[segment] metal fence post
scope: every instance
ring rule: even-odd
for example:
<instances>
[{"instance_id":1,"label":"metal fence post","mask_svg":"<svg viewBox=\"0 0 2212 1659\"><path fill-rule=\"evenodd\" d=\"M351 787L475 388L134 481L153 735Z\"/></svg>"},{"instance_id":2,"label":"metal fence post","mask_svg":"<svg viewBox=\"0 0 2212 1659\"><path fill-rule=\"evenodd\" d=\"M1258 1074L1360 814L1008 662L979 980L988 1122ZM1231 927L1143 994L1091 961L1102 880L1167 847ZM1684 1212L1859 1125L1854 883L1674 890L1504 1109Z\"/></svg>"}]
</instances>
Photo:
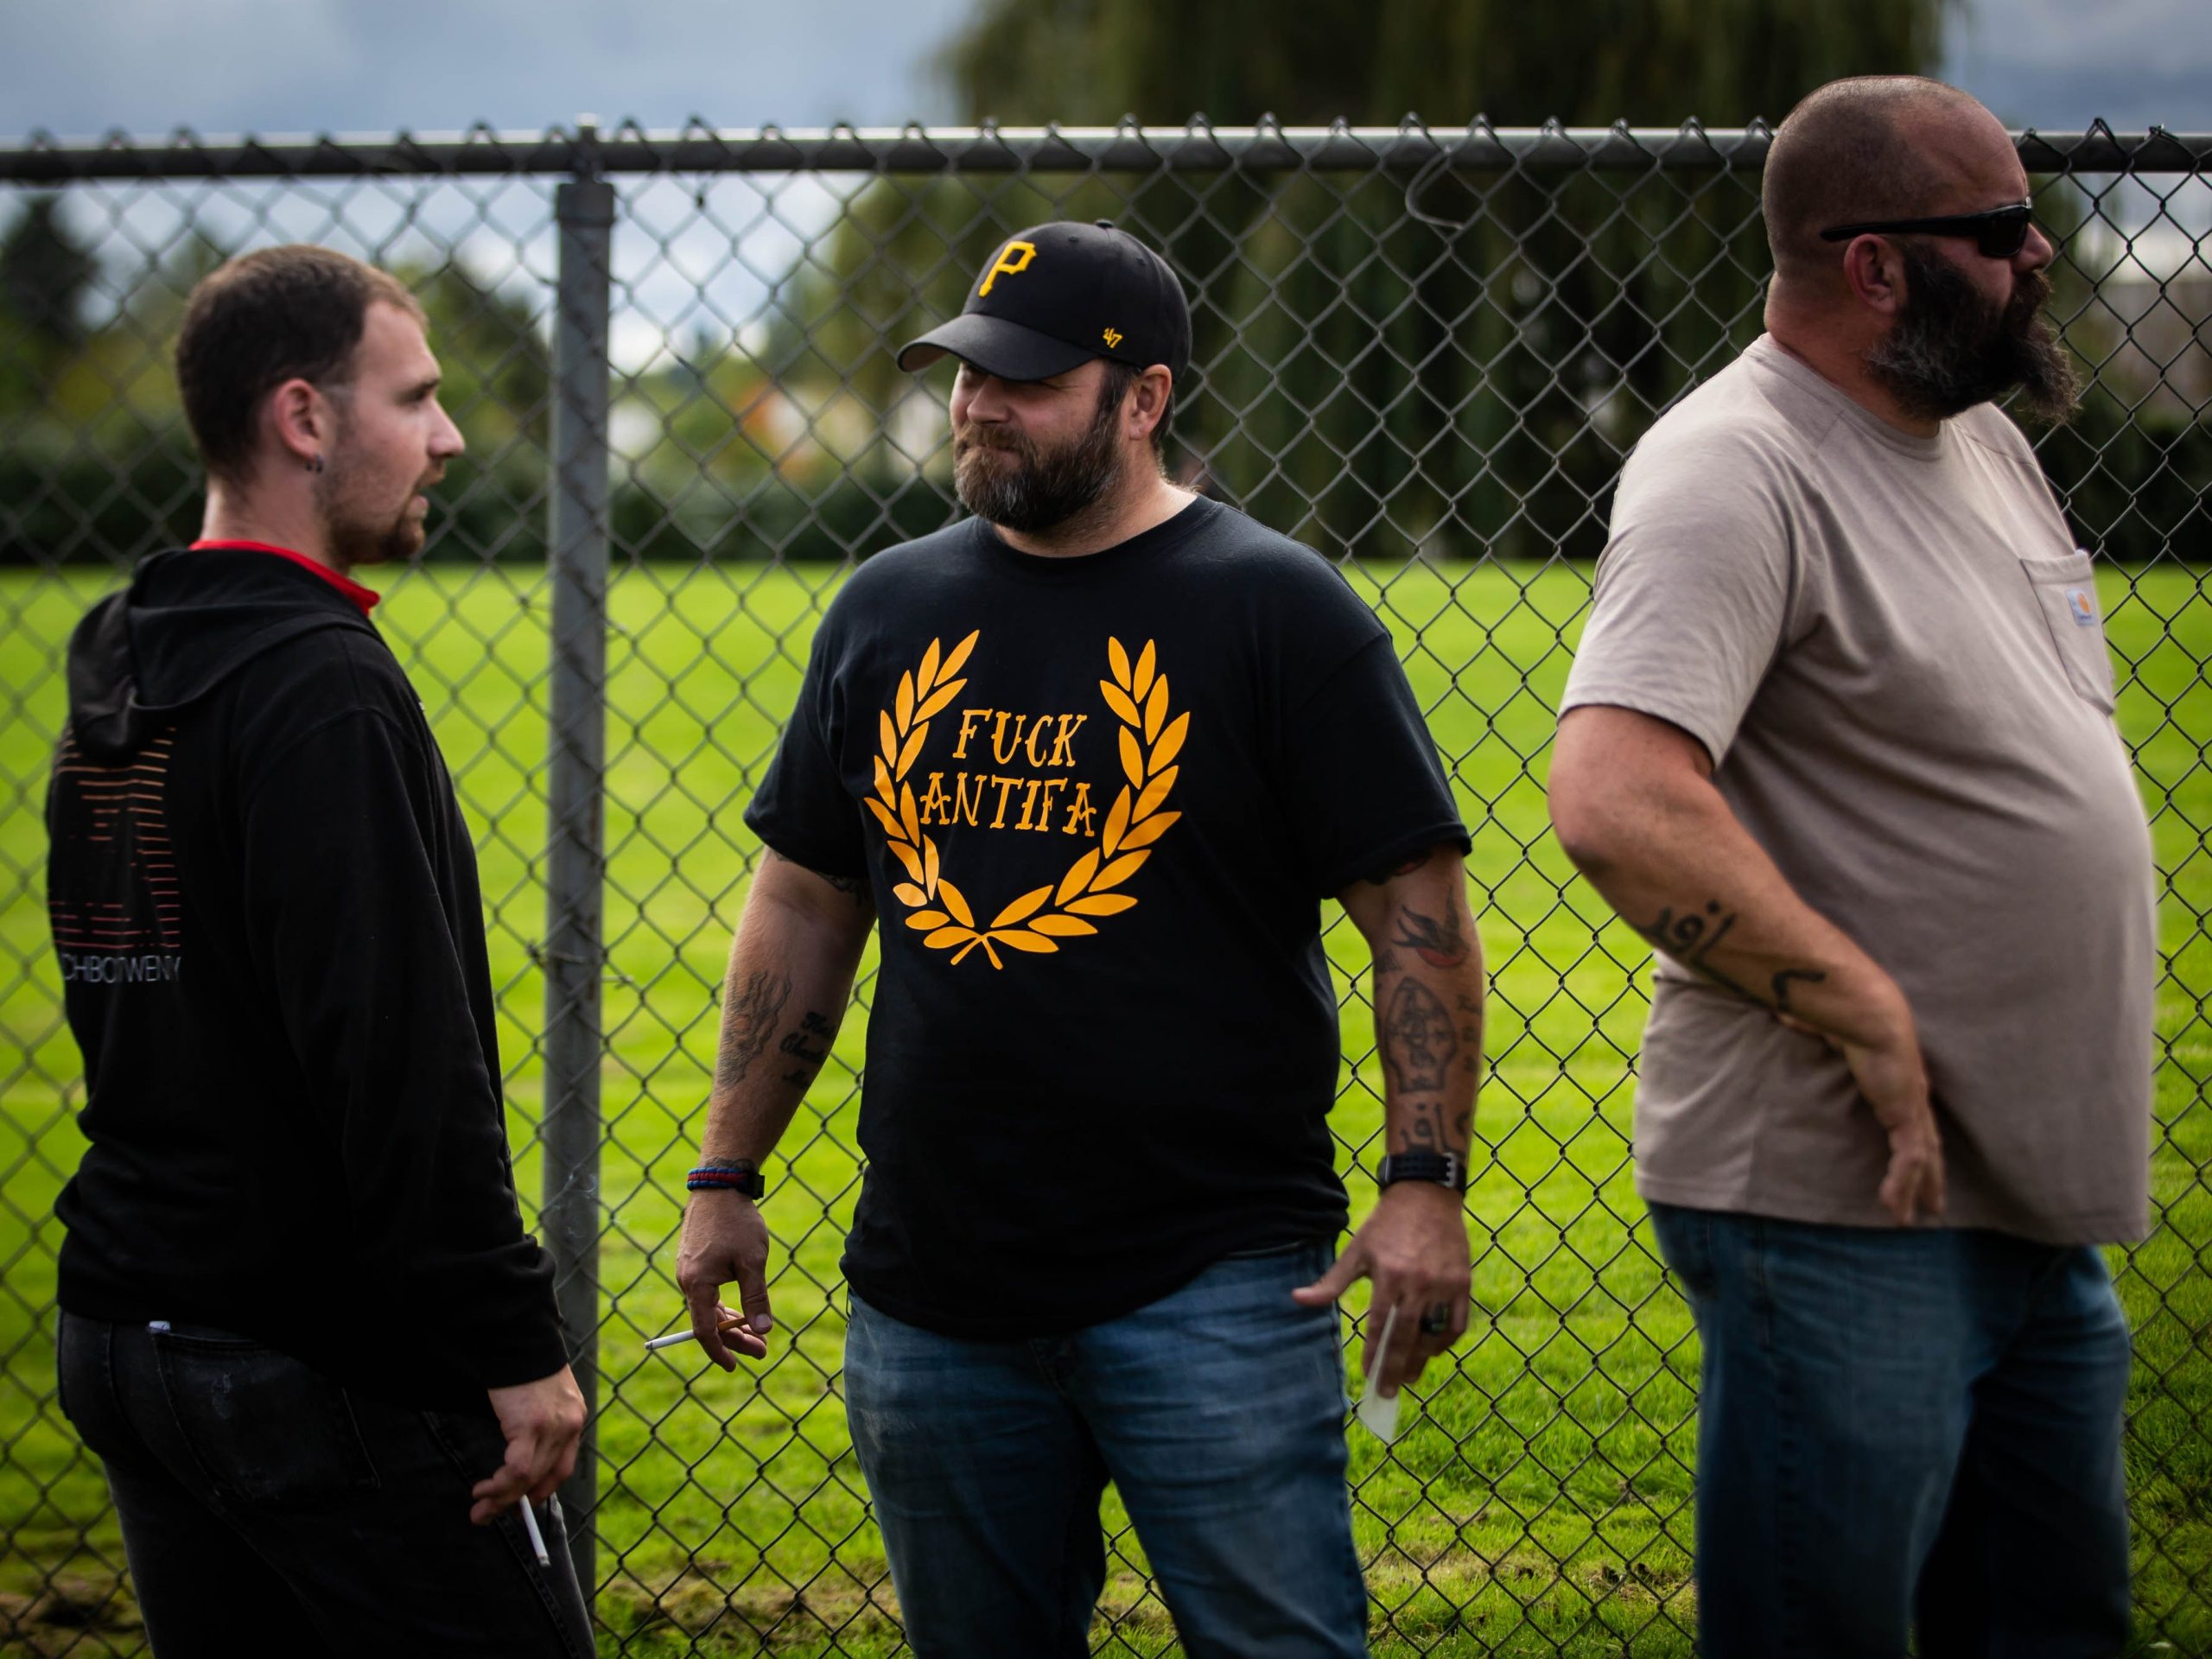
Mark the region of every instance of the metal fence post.
<instances>
[{"instance_id":1,"label":"metal fence post","mask_svg":"<svg viewBox=\"0 0 2212 1659\"><path fill-rule=\"evenodd\" d=\"M557 187L558 258L551 439L554 470L549 543L551 613L545 972L546 1008L542 1223L556 1265L557 1301L569 1336L573 1368L588 1413L575 1472L562 1490L576 1573L588 1599L594 1593L601 1112L601 1007L608 473L610 255L615 194L608 182L588 175L592 127L582 125L584 175Z\"/></svg>"}]
</instances>

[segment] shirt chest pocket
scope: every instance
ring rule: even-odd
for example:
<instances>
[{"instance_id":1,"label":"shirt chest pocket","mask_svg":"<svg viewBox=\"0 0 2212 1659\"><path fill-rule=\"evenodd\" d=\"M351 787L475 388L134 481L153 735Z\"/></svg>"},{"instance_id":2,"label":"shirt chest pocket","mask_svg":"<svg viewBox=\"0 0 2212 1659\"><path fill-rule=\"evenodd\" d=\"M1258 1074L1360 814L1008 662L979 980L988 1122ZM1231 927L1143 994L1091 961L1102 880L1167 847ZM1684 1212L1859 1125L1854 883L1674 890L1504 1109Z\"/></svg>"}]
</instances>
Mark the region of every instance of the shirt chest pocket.
<instances>
[{"instance_id":1,"label":"shirt chest pocket","mask_svg":"<svg viewBox=\"0 0 2212 1659\"><path fill-rule=\"evenodd\" d=\"M2078 551L2068 557L2043 559L2024 558L2019 561L2037 602L2060 662L2075 692L2109 714L2115 706L2114 680L2089 555Z\"/></svg>"}]
</instances>

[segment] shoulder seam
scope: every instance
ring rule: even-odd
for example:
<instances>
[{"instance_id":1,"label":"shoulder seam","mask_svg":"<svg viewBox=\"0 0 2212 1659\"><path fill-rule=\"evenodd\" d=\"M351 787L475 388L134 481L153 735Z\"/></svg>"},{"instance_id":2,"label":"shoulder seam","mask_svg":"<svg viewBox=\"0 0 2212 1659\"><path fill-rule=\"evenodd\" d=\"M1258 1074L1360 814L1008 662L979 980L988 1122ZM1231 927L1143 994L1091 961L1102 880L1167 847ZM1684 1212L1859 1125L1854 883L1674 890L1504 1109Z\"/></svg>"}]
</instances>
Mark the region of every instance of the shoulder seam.
<instances>
[{"instance_id":1,"label":"shoulder seam","mask_svg":"<svg viewBox=\"0 0 2212 1659\"><path fill-rule=\"evenodd\" d=\"M2031 473L2039 479L2047 479L2046 475L2031 446L2024 455L1993 442L1979 432L1959 429L1961 438L1996 458L2012 466Z\"/></svg>"}]
</instances>

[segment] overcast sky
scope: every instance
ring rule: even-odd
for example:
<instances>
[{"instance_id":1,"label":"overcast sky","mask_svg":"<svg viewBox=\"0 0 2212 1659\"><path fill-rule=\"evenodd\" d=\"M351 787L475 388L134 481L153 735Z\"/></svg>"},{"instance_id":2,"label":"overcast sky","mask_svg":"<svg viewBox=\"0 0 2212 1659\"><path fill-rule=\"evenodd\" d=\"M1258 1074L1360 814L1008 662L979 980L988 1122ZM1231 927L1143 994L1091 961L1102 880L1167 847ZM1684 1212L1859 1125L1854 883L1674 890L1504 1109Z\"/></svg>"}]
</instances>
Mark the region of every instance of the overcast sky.
<instances>
[{"instance_id":1,"label":"overcast sky","mask_svg":"<svg viewBox=\"0 0 2212 1659\"><path fill-rule=\"evenodd\" d=\"M587 112L666 128L696 116L730 127L944 121L954 111L928 69L931 53L969 9L965 0L0 0L0 141L38 129L81 137L118 127L150 137L185 124L205 133L452 130L479 119L502 127L540 128ZM2212 130L2212 0L1977 0L1951 51L1948 72L2013 124L2072 130L2101 114L2125 130L2156 121L2182 130ZM1471 111L1428 111L1433 120L1464 120ZM1248 119L1258 111L1217 112L1224 120Z\"/></svg>"},{"instance_id":2,"label":"overcast sky","mask_svg":"<svg viewBox=\"0 0 2212 1659\"><path fill-rule=\"evenodd\" d=\"M0 143L39 130L80 139L117 129L154 139L186 126L203 135L454 131L474 122L537 131L587 112L665 130L697 118L728 128L946 122L956 114L932 60L973 0L0 0ZM70 221L100 248L107 274L95 302L121 303L146 265L191 227L227 250L271 238L318 240L385 264L429 263L452 251L481 279L541 292L552 268L544 180L479 187L468 181L404 191L244 185L204 193L124 186L71 194ZM1950 46L1948 72L2012 124L2075 131L2100 114L2125 131L2158 121L2179 130L2212 131L2212 0L1977 0ZM855 178L743 175L709 181L631 181L617 234L616 362L639 368L692 334L747 335L769 314L772 285L836 213ZM2167 194L2166 212L2196 232L2212 217L2212 190L2194 184ZM2139 188L2109 196L2106 210L2133 230L2158 205ZM1637 122L1669 124L1696 111L1633 111ZM1427 111L1431 119L1456 124L1473 111ZM1215 111L1224 122L1251 118L1257 111ZM2165 261L2191 257L2185 238Z\"/></svg>"}]
</instances>

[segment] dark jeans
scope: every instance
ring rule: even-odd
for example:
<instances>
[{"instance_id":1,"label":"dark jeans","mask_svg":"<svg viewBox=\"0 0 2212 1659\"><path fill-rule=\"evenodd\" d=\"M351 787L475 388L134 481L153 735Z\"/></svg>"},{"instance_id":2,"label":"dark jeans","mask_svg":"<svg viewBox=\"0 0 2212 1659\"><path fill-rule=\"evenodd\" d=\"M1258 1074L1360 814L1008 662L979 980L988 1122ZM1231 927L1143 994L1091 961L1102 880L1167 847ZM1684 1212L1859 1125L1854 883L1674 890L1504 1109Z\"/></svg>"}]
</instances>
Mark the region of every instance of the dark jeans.
<instances>
[{"instance_id":1,"label":"dark jeans","mask_svg":"<svg viewBox=\"0 0 2212 1659\"><path fill-rule=\"evenodd\" d=\"M2123 1649L2129 1632L2129 1547L2121 1443L2130 1336L2100 1252L2044 1245L1986 1230L1824 1226L1652 1204L1651 1217L1662 1254L1690 1296L1703 1350L1696 1498L1700 1648L1707 1659L1899 1659L1913 1625L1923 1659L2107 1659Z\"/></svg>"},{"instance_id":2,"label":"dark jeans","mask_svg":"<svg viewBox=\"0 0 2212 1659\"><path fill-rule=\"evenodd\" d=\"M1128 1315L1059 1338L1026 1341L968 1341L915 1328L852 1298L844 1377L853 1442L870 1491L917 1659L1082 1659L1107 1565L1098 1503L1109 1478L1116 1484L1190 1659L1357 1659L1365 1655L1366 1597L1350 1523L1343 1368L1335 1309L1301 1307L1290 1293L1327 1270L1333 1250L1324 1243L1220 1261L1183 1288Z\"/></svg>"},{"instance_id":3,"label":"dark jeans","mask_svg":"<svg viewBox=\"0 0 2212 1659\"><path fill-rule=\"evenodd\" d=\"M232 1334L197 1327L112 1324L64 1313L58 1344L61 1405L86 1443L105 1462L149 1639L160 1659L274 1650L350 1656L502 1655L588 1659L594 1648L557 1510L537 1511L553 1567L538 1566L516 1511L482 1529L469 1523L470 1487L500 1465L505 1441L491 1415L402 1409L359 1395L285 1355Z\"/></svg>"}]
</instances>

